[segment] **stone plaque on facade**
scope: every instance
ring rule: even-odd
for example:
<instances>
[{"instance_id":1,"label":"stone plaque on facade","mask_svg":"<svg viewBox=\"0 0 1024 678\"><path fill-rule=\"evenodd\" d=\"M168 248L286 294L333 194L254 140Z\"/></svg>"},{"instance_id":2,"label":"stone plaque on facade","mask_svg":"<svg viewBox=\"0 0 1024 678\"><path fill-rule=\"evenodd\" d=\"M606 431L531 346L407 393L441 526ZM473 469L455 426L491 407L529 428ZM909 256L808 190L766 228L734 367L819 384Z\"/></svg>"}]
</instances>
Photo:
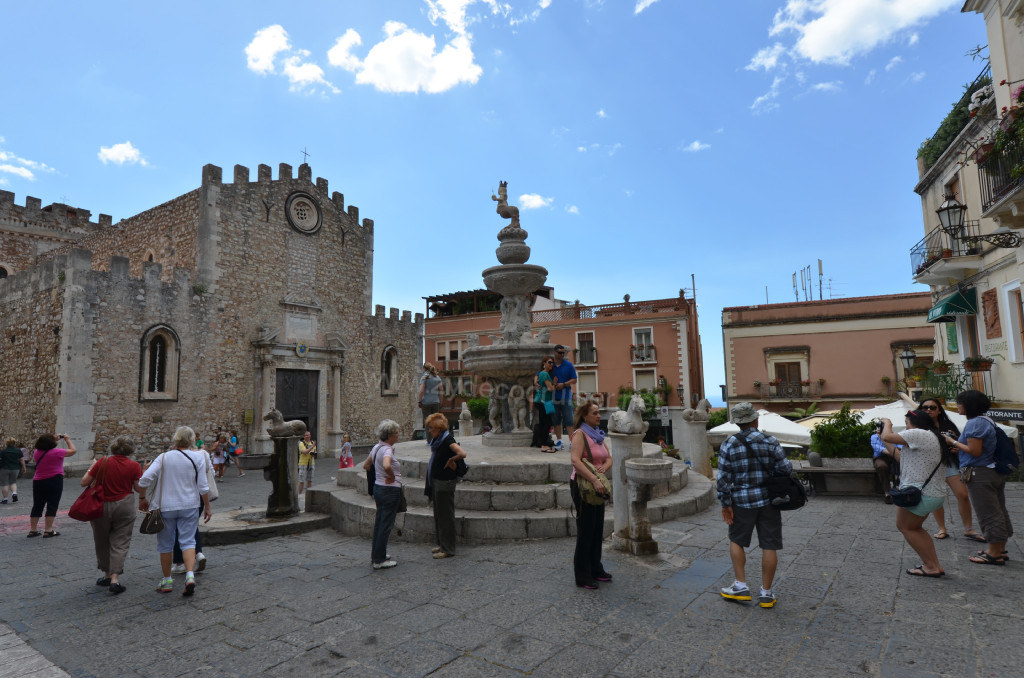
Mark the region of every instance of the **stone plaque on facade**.
<instances>
[{"instance_id":1,"label":"stone plaque on facade","mask_svg":"<svg viewBox=\"0 0 1024 678\"><path fill-rule=\"evenodd\" d=\"M289 195L285 205L285 211L289 224L298 231L305 234L315 234L322 226L322 213L318 201L311 195L305 192L298 191Z\"/></svg>"},{"instance_id":2,"label":"stone plaque on facade","mask_svg":"<svg viewBox=\"0 0 1024 678\"><path fill-rule=\"evenodd\" d=\"M314 318L310 315L304 314L288 313L286 316L286 341L300 341L306 339L312 339L315 333Z\"/></svg>"}]
</instances>

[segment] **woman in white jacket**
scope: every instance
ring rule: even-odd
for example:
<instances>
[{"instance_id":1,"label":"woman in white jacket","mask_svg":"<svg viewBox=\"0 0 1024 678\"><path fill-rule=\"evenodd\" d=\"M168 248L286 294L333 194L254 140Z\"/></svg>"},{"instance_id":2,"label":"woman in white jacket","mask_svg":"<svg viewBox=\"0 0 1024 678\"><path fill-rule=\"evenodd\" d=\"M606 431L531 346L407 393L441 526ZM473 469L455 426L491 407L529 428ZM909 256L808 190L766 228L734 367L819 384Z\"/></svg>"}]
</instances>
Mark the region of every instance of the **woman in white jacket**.
<instances>
[{"instance_id":1,"label":"woman in white jacket","mask_svg":"<svg viewBox=\"0 0 1024 678\"><path fill-rule=\"evenodd\" d=\"M205 469L206 458L194 447L196 438L193 429L182 426L175 431L170 450L158 456L146 470L140 480L139 507L141 511L159 508L165 523L164 528L157 536L158 547L163 577L156 591L167 593L173 591L173 580L171 576L172 552L176 533L178 534L186 568L184 596L192 596L195 589L194 567L196 550L194 536L198 525L201 502L205 523L211 519L211 508L208 495L209 486ZM147 496L147 489L158 481L158 486L151 498Z\"/></svg>"}]
</instances>

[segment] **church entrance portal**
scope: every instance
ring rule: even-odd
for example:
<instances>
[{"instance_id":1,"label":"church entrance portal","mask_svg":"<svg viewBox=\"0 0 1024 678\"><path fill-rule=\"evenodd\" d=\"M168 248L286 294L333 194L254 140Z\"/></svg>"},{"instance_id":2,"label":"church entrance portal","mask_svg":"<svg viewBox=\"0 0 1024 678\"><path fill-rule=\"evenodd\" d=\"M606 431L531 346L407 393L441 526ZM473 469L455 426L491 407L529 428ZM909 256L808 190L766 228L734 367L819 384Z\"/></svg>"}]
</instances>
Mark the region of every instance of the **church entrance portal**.
<instances>
[{"instance_id":1,"label":"church entrance portal","mask_svg":"<svg viewBox=\"0 0 1024 678\"><path fill-rule=\"evenodd\" d=\"M281 413L285 420L301 420L305 423L314 440L318 440L318 401L319 371L276 369L276 402L275 406Z\"/></svg>"}]
</instances>

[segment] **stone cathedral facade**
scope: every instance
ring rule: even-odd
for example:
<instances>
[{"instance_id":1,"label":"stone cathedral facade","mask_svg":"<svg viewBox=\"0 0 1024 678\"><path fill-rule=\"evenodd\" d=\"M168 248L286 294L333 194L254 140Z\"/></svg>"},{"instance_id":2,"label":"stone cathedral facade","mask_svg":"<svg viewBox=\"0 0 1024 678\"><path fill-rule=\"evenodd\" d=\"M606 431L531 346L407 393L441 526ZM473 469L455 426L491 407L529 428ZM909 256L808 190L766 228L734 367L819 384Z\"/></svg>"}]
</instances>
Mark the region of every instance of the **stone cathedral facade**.
<instances>
[{"instance_id":1,"label":"stone cathedral facade","mask_svg":"<svg viewBox=\"0 0 1024 678\"><path fill-rule=\"evenodd\" d=\"M371 305L374 224L336 192L330 195L326 179L313 180L309 165L301 165L295 178L289 165L281 163L276 181L269 166L260 164L255 182L246 167L236 166L232 183L223 182L221 167L205 165L199 188L117 223L102 213L94 223L86 210L27 197L22 207L8 191L0 191L0 431L29 447L42 431L67 433L83 453L68 460L68 467L84 466L118 434L133 435L147 457L164 450L176 426L191 425L202 437L217 427L236 428L247 450L270 450L262 415L275 407L288 419L304 419L324 451L339 449L343 433L350 433L355 445L372 442L374 426L384 417L398 421L406 435L412 432L422 354L423 315Z\"/></svg>"}]
</instances>

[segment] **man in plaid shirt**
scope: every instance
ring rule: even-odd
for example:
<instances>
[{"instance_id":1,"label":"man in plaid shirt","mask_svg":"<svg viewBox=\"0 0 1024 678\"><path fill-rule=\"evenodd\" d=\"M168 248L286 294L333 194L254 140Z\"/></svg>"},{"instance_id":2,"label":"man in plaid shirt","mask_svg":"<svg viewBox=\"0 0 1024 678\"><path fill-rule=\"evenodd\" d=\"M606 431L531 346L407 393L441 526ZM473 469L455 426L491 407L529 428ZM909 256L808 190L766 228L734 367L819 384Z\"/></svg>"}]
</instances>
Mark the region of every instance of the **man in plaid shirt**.
<instances>
[{"instance_id":1,"label":"man in plaid shirt","mask_svg":"<svg viewBox=\"0 0 1024 678\"><path fill-rule=\"evenodd\" d=\"M721 594L725 599L747 601L752 599L750 590L745 581L745 548L749 546L753 530L757 529L759 546L762 550L762 583L758 602L762 608L774 607L776 598L771 588L778 561L777 550L782 548L781 511L770 504L764 484L772 471L776 474L791 474L792 468L776 438L757 431L758 413L749 402L741 402L731 408L732 422L740 427L740 432L726 440L720 447L718 466L717 493L722 506L722 516L729 528L730 552L736 579L730 587L721 589Z\"/></svg>"}]
</instances>

